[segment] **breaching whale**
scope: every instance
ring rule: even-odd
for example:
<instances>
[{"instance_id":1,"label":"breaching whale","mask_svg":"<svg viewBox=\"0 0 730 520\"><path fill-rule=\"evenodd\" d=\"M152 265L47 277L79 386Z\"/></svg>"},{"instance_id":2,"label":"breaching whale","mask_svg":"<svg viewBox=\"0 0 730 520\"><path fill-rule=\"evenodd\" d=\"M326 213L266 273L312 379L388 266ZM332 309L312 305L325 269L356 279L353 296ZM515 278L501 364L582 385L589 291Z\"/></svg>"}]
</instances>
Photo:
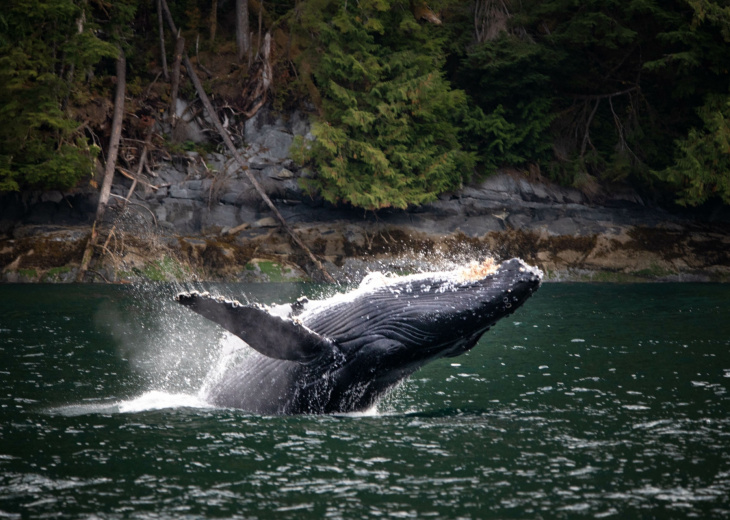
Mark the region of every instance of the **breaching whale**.
<instances>
[{"instance_id":1,"label":"breaching whale","mask_svg":"<svg viewBox=\"0 0 730 520\"><path fill-rule=\"evenodd\" d=\"M291 304L271 306L245 304L204 293L181 293L176 298L179 303L221 326L244 341L257 352L230 367L209 389L207 399L214 405L241 409L262 415L343 413L367 410L390 390L422 366L436 359L460 355L474 347L481 336L500 319L514 312L541 284L542 272L518 259L511 259L497 266L490 260L452 271L389 278L378 273L368 276L355 291L319 301L309 301L302 298Z\"/></svg>"}]
</instances>

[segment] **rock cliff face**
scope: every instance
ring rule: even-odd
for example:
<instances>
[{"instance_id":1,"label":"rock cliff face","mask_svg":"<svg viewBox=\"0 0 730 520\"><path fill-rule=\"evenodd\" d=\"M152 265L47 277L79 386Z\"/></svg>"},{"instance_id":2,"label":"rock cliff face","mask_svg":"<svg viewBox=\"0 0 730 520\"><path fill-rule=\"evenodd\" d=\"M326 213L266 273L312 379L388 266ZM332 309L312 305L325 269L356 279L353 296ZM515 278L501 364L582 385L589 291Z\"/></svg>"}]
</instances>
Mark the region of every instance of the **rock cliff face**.
<instances>
[{"instance_id":1,"label":"rock cliff face","mask_svg":"<svg viewBox=\"0 0 730 520\"><path fill-rule=\"evenodd\" d=\"M309 138L306 119L296 114L286 122L263 111L246 123L244 153L253 172L285 218L336 279L353 283L372 270L408 271L446 267L451 262L518 256L546 271L549 280L703 280L730 281L730 219L700 220L645 206L636 192L628 191L605 194L600 203L592 203L581 192L526 178L515 172L503 172L440 198L433 203L406 211L384 211L374 214L357 210L336 208L307 196L299 189L298 178L306 174L289 159L288 151L295 134ZM188 280L275 281L317 278L305 254L293 246L233 160L221 154L188 152L185 156L156 163L153 175L138 185L127 204L122 199L128 196L131 180L118 176L112 192L115 203L102 230L104 241L97 250L91 272L99 280ZM92 190L69 193L33 193L4 195L0 200L0 278L5 281L72 281L75 277L96 208L97 194Z\"/></svg>"}]
</instances>

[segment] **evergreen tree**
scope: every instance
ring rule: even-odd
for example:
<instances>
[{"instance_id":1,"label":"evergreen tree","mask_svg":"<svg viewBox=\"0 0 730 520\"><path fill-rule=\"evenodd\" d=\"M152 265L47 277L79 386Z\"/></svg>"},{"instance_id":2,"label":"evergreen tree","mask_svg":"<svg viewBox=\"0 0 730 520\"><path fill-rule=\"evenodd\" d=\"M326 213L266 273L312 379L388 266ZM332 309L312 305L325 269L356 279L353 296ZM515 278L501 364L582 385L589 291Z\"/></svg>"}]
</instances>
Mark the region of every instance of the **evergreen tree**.
<instances>
[{"instance_id":1,"label":"evergreen tree","mask_svg":"<svg viewBox=\"0 0 730 520\"><path fill-rule=\"evenodd\" d=\"M701 68L704 81L691 91L703 93L704 103L697 111L700 121L688 131L686 136L676 141L675 163L663 170L655 172L657 176L673 185L678 191L677 202L682 205L700 205L715 196L730 205L730 95L728 89L730 82L727 65L727 45L730 41L730 4L726 1L717 2L709 0L687 0L694 11L693 23L685 29L680 51L666 56L659 65L668 66L675 60L680 62L692 73Z\"/></svg>"},{"instance_id":2,"label":"evergreen tree","mask_svg":"<svg viewBox=\"0 0 730 520\"><path fill-rule=\"evenodd\" d=\"M96 27L88 11L86 3L69 0L24 0L14 2L3 12L4 32L0 45L0 117L4 123L0 127L0 191L15 190L23 188L63 189L73 187L79 179L91 173L92 160L98 149L89 145L79 124L71 118L66 108L69 100L75 94L87 70L105 56L116 56L116 47L98 39L95 34Z\"/></svg>"},{"instance_id":3,"label":"evergreen tree","mask_svg":"<svg viewBox=\"0 0 730 520\"><path fill-rule=\"evenodd\" d=\"M465 122L465 138L467 148L476 152L480 163L489 172L500 166L520 166L549 160L553 143L548 129L554 117L552 99L554 94L551 88L550 68L560 61L558 55L549 48L543 47L514 34L503 32L492 40L486 40L469 49L458 72L458 83L465 89L474 105Z\"/></svg>"},{"instance_id":4,"label":"evergreen tree","mask_svg":"<svg viewBox=\"0 0 730 520\"><path fill-rule=\"evenodd\" d=\"M296 160L312 165L316 172L304 185L334 203L344 202L368 209L375 209L392 206L400 208L433 200L442 192L458 187L473 165L472 156L460 149L458 123L467 106L464 92L451 89L441 72L443 43L435 26L417 21L410 9L409 2L401 0L364 0L358 3L319 0L308 4L321 16L301 19L315 35L311 49L320 56L309 61L321 103L321 119L313 126L314 142L299 140L295 146Z\"/></svg>"},{"instance_id":5,"label":"evergreen tree","mask_svg":"<svg viewBox=\"0 0 730 520\"><path fill-rule=\"evenodd\" d=\"M661 178L674 184L679 188L679 196L677 202L682 205L700 205L712 197L719 197L725 204L730 204L730 95L712 95L698 112L704 124L702 129L691 128L686 138L676 141L678 151L675 164L658 174Z\"/></svg>"},{"instance_id":6,"label":"evergreen tree","mask_svg":"<svg viewBox=\"0 0 730 520\"><path fill-rule=\"evenodd\" d=\"M710 44L712 34L691 30L691 11L686 3L704 0L523 0L499 2L502 18L492 16L491 23L500 25L501 31L487 29L484 19L480 25L482 38L469 48L458 72L458 84L492 121L491 126L481 123L488 131L487 138L480 141L482 160L487 164L492 153L489 142L503 144L506 154L498 159L511 164L537 162L556 180L569 184L577 182L587 174L603 182L627 180L639 185L650 183L649 168L666 167L672 155L671 144L695 118L694 108L703 103L704 93L717 90L718 84L698 62L715 61L719 52L725 53L725 45ZM479 0L478 4L489 4L491 0Z\"/></svg>"}]
</instances>

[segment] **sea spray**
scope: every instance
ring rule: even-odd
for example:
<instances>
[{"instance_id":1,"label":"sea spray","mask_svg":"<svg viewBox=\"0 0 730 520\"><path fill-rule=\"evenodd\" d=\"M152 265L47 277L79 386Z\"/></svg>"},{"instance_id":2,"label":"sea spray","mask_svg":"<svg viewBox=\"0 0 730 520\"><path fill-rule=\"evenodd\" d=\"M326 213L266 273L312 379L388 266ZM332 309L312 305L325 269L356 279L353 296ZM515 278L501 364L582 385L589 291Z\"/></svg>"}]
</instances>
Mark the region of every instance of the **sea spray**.
<instances>
[{"instance_id":1,"label":"sea spray","mask_svg":"<svg viewBox=\"0 0 730 520\"><path fill-rule=\"evenodd\" d=\"M96 312L95 321L100 328L107 330L114 339L117 355L129 362L131 368L141 378L148 389L169 392L197 393L219 355L216 347L222 340L225 334L216 327L203 320L183 312L172 301L171 295L181 287L177 284L144 284L130 289L131 298L120 301L111 300L103 303Z\"/></svg>"}]
</instances>

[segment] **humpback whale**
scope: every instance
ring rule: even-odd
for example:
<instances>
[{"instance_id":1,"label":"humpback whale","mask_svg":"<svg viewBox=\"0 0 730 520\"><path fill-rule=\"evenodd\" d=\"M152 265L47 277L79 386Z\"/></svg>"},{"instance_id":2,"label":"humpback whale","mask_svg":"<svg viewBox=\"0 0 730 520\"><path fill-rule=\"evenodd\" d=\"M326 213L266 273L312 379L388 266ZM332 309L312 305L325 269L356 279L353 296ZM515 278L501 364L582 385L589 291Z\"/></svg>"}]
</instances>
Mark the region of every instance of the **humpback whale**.
<instances>
[{"instance_id":1,"label":"humpback whale","mask_svg":"<svg viewBox=\"0 0 730 520\"><path fill-rule=\"evenodd\" d=\"M255 352L227 369L209 389L207 398L213 405L241 409L261 415L343 413L367 410L376 404L380 398L425 364L440 358L458 356L474 347L482 335L500 319L514 312L541 284L542 272L518 259L512 259L497 265L490 260L461 269L390 278L378 273L367 276L356 290L324 300L312 301L302 298L291 304L270 306L245 304L204 293L181 293L175 298L179 303L221 326L247 343Z\"/></svg>"}]
</instances>

